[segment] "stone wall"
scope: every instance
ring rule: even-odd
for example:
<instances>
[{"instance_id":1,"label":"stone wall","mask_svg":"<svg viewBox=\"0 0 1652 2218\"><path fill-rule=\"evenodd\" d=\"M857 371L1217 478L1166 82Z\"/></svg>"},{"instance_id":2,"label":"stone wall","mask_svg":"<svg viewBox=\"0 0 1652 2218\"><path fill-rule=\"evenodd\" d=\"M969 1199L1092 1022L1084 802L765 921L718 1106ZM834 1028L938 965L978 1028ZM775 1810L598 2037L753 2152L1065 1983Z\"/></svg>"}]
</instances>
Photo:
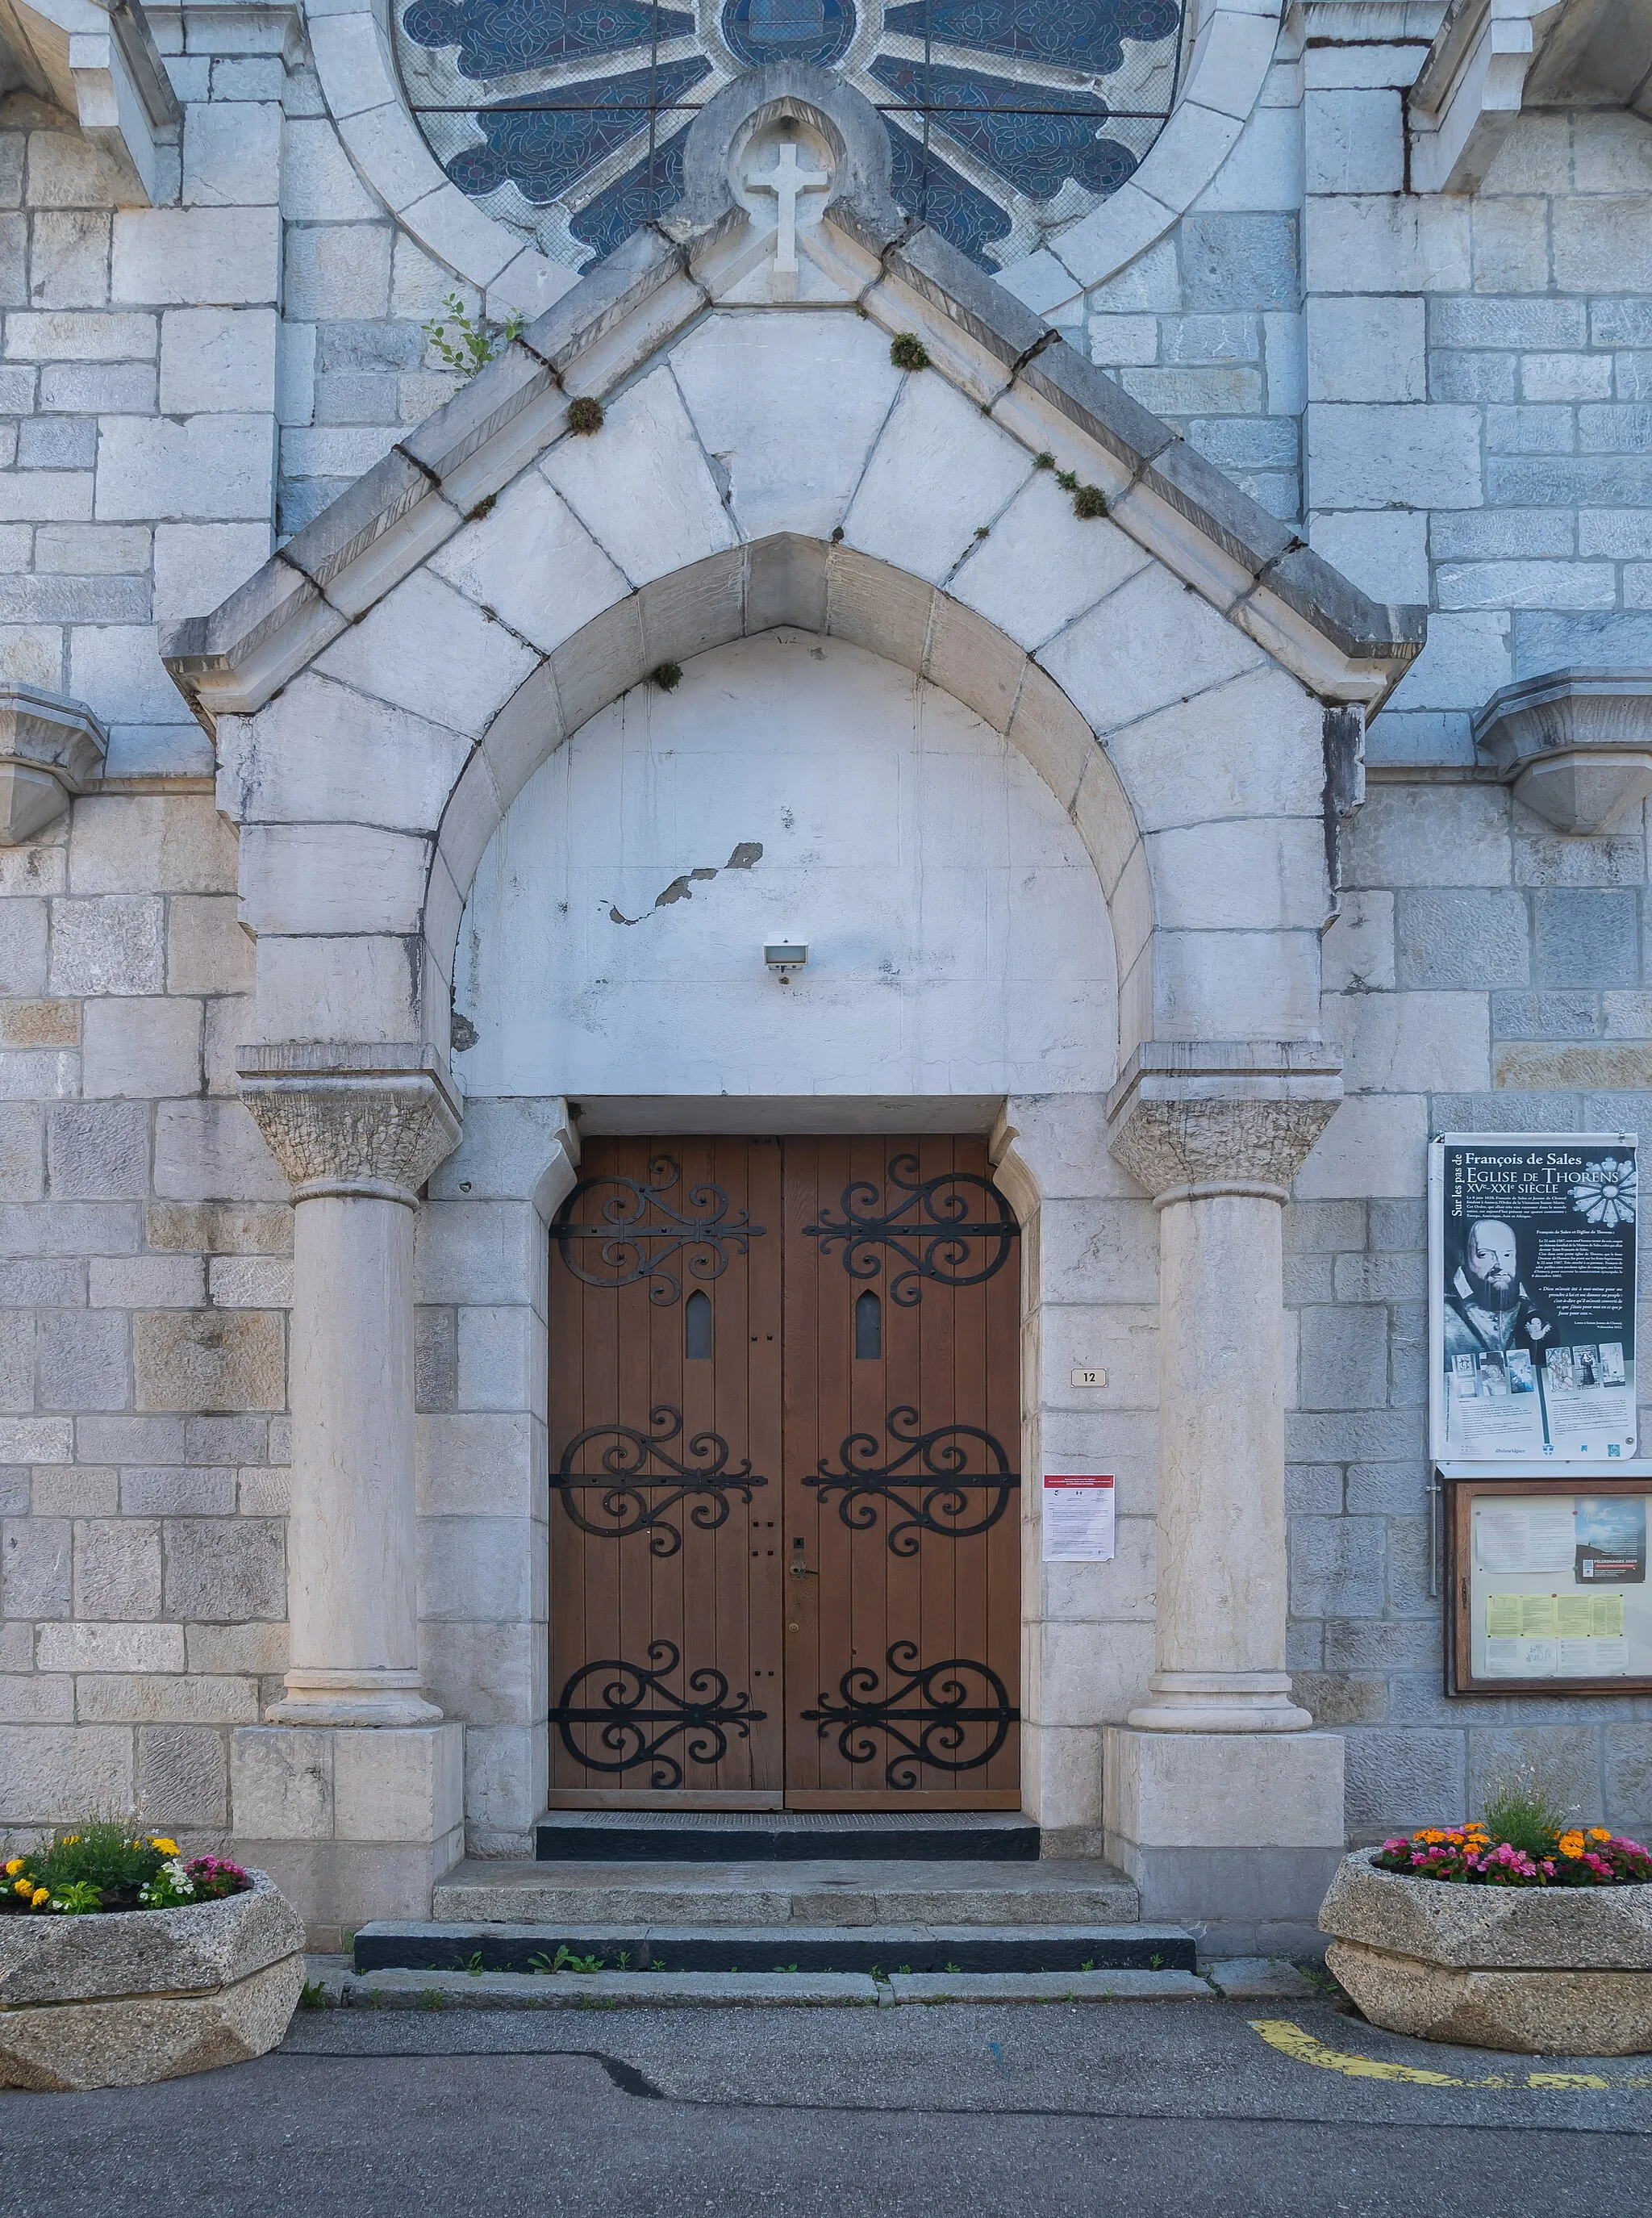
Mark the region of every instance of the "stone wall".
<instances>
[{"instance_id":1,"label":"stone wall","mask_svg":"<svg viewBox=\"0 0 1652 2218\"><path fill-rule=\"evenodd\" d=\"M394 221L344 152L295 16L220 4L155 15L184 114L173 202L133 209L65 117L24 95L0 107L0 672L84 697L111 727L110 788L0 869L0 1818L25 1823L137 1798L152 1820L216 1838L228 1825L225 1738L273 1695L284 1660L285 1321L291 1229L284 1186L233 1090L251 947L236 920L234 837L213 806L211 750L158 662L153 623L212 604L455 389L422 329L453 293L474 314L481 296ZM1052 312L1123 385L1372 592L1432 603L1429 649L1370 732L1372 785L1350 842L1340 916L1326 937L1325 1034L1346 1046L1350 1099L1305 1169L1287 1224L1287 1291L1298 1325L1290 1414L1294 1663L1309 1707L1349 1734L1349 1823L1356 1836L1460 1809L1499 1770L1541 1758L1587 1812L1652 1827L1652 1703L1588 1698L1446 1702L1440 1690L1440 1602L1427 1594L1423 1159L1427 1132L1443 1128L1652 1130L1652 958L1644 929L1645 830L1563 840L1474 774L1469 716L1512 675L1568 663L1652 663L1652 126L1613 112L1521 116L1479 195L1407 195L1402 96L1426 49L1415 36L1303 40L1347 8L1294 9L1252 120L1194 208L1118 275ZM499 1366L534 1379L544 1265L519 1196L510 1265L425 1217L419 1387L426 1458L535 1485L544 1446ZM430 1602L430 1686L476 1723L472 1774L510 1831L542 1664L488 1645L533 1571L480 1557ZM1136 1291L1139 1256L1097 1256Z\"/></svg>"},{"instance_id":2,"label":"stone wall","mask_svg":"<svg viewBox=\"0 0 1652 2218\"><path fill-rule=\"evenodd\" d=\"M40 843L0 854L0 1763L7 1817L28 1820L139 1803L152 1822L211 1831L227 1823L226 1735L275 1694L286 1657L284 1544L287 1443L284 1306L290 1298L291 1214L284 1185L234 1090L229 1058L251 971L251 945L235 920L235 840L205 794L92 797Z\"/></svg>"}]
</instances>

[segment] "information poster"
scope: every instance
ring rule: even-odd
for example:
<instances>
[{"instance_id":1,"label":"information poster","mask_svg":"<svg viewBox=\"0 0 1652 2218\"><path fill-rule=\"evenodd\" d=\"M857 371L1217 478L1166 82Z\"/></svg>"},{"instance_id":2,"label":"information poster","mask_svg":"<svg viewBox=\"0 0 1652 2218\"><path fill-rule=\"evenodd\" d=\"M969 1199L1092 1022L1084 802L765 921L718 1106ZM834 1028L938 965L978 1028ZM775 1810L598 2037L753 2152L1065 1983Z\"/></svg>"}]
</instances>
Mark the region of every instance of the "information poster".
<instances>
[{"instance_id":1,"label":"information poster","mask_svg":"<svg viewBox=\"0 0 1652 2218\"><path fill-rule=\"evenodd\" d=\"M1043 1558L1048 1562L1098 1562L1113 1560L1115 1553L1114 1481L1111 1476L1058 1476L1046 1473L1043 1484Z\"/></svg>"},{"instance_id":2,"label":"information poster","mask_svg":"<svg viewBox=\"0 0 1652 2218\"><path fill-rule=\"evenodd\" d=\"M1469 1502L1468 1563L1463 1583L1471 1677L1476 1682L1643 1679L1652 1675L1652 1602L1647 1578L1649 1494L1622 1491L1597 1494L1551 1491L1506 1496L1476 1492Z\"/></svg>"},{"instance_id":3,"label":"information poster","mask_svg":"<svg viewBox=\"0 0 1652 2218\"><path fill-rule=\"evenodd\" d=\"M1637 1447L1635 1359L1637 1139L1635 1135L1446 1135L1431 1143L1429 1160L1431 1301L1431 1452L1436 1462L1633 1459Z\"/></svg>"}]
</instances>

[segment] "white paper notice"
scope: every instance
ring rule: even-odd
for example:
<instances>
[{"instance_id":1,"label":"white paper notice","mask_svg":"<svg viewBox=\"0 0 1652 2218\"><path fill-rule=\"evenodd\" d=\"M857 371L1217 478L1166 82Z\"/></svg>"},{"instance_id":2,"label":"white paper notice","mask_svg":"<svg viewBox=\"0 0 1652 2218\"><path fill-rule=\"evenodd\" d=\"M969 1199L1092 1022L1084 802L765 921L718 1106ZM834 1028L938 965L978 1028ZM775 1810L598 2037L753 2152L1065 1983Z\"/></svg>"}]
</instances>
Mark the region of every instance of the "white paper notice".
<instances>
[{"instance_id":1,"label":"white paper notice","mask_svg":"<svg viewBox=\"0 0 1652 2218\"><path fill-rule=\"evenodd\" d=\"M1490 1637L1486 1641L1486 1675L1540 1677L1556 1676L1557 1665L1557 1643L1553 1639Z\"/></svg>"},{"instance_id":2,"label":"white paper notice","mask_svg":"<svg viewBox=\"0 0 1652 2218\"><path fill-rule=\"evenodd\" d=\"M1536 1573L1571 1571L1576 1542L1570 1497L1559 1503L1513 1500L1475 1503L1476 1560L1482 1570L1507 1573Z\"/></svg>"},{"instance_id":3,"label":"white paper notice","mask_svg":"<svg viewBox=\"0 0 1652 2218\"><path fill-rule=\"evenodd\" d=\"M1114 1481L1111 1476L1059 1476L1046 1474L1043 1483L1043 1557L1045 1561L1098 1562L1112 1560L1115 1553Z\"/></svg>"}]
</instances>

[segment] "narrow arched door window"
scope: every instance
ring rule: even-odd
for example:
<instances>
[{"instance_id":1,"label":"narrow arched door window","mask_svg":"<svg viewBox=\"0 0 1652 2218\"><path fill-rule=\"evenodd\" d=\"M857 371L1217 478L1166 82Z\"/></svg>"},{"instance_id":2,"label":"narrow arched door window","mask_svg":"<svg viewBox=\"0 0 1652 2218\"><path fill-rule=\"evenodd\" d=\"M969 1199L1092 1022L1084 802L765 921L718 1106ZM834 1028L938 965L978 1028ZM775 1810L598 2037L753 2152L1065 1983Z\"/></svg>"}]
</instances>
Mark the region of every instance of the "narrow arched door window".
<instances>
[{"instance_id":1,"label":"narrow arched door window","mask_svg":"<svg viewBox=\"0 0 1652 2218\"><path fill-rule=\"evenodd\" d=\"M713 1321L710 1298L702 1291L696 1291L690 1295L685 1305L684 1323L684 1355L687 1360L711 1360L713 1354Z\"/></svg>"},{"instance_id":2,"label":"narrow arched door window","mask_svg":"<svg viewBox=\"0 0 1652 2218\"><path fill-rule=\"evenodd\" d=\"M856 1360L876 1360L882 1359L881 1297L869 1289L860 1293L854 1304L854 1338Z\"/></svg>"}]
</instances>

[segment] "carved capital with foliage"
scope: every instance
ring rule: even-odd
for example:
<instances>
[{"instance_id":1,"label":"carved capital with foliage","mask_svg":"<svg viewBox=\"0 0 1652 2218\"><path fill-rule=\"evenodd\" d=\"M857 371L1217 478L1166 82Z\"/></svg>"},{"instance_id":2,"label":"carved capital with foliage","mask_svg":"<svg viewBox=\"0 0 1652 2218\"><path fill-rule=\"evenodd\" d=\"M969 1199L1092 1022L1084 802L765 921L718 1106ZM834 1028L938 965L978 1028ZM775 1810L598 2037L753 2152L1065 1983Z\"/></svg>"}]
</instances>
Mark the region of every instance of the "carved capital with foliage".
<instances>
[{"instance_id":1,"label":"carved capital with foliage","mask_svg":"<svg viewBox=\"0 0 1652 2218\"><path fill-rule=\"evenodd\" d=\"M388 1199L411 1206L430 1174L456 1145L461 1131L459 1103L433 1048L416 1046L300 1043L246 1050L238 1066L240 1091L293 1190L295 1202L326 1194Z\"/></svg>"},{"instance_id":2,"label":"carved capital with foliage","mask_svg":"<svg viewBox=\"0 0 1652 2218\"><path fill-rule=\"evenodd\" d=\"M1338 1052L1316 1043L1153 1043L1139 1049L1109 1098L1109 1144L1112 1153L1162 1207L1171 1201L1222 1193L1253 1194L1284 1201L1298 1168L1328 1124L1343 1094Z\"/></svg>"}]
</instances>

